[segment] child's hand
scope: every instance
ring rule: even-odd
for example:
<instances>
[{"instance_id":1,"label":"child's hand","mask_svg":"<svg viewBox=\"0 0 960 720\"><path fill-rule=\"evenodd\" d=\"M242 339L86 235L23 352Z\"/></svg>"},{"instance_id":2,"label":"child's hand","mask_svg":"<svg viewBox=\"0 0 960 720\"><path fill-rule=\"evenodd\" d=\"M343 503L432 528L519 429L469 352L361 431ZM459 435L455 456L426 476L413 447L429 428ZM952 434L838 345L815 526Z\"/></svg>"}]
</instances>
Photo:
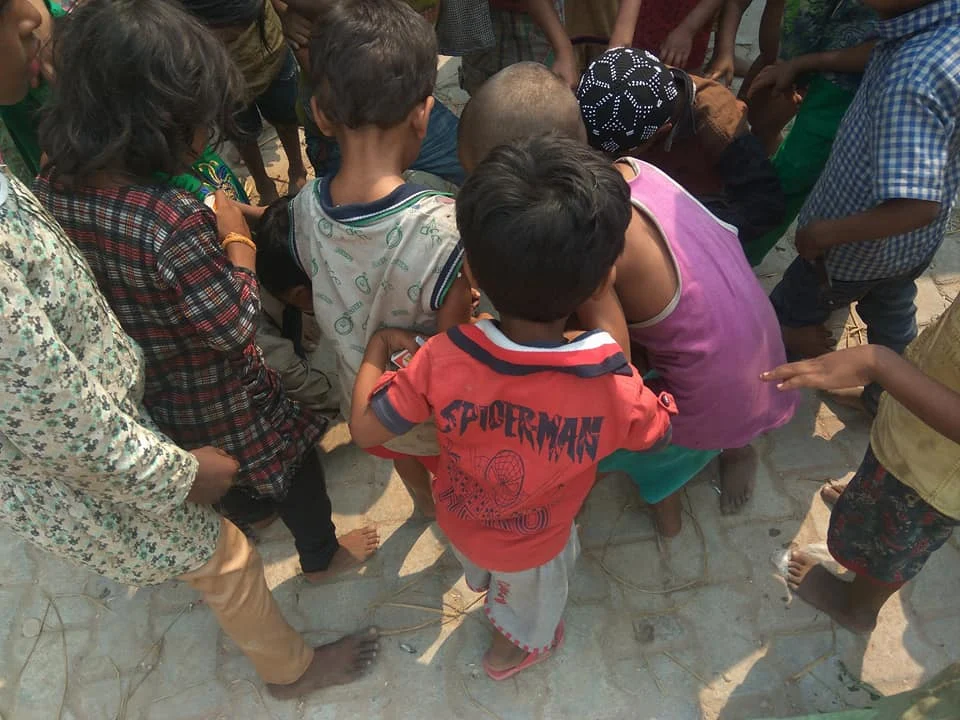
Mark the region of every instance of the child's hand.
<instances>
[{"instance_id":1,"label":"child's hand","mask_svg":"<svg viewBox=\"0 0 960 720\"><path fill-rule=\"evenodd\" d=\"M195 479L186 499L192 503L206 505L212 504L220 500L232 486L239 468L237 460L223 450L213 447L207 446L193 450L191 454L198 460L198 469Z\"/></svg>"},{"instance_id":2,"label":"child's hand","mask_svg":"<svg viewBox=\"0 0 960 720\"><path fill-rule=\"evenodd\" d=\"M660 49L660 60L667 65L682 68L686 65L688 59L692 48L693 37L693 33L682 24L670 33L663 43Z\"/></svg>"},{"instance_id":3,"label":"child's hand","mask_svg":"<svg viewBox=\"0 0 960 720\"><path fill-rule=\"evenodd\" d=\"M716 55L712 58L705 71L705 76L730 88L735 75L735 57L731 54L725 53Z\"/></svg>"},{"instance_id":4,"label":"child's hand","mask_svg":"<svg viewBox=\"0 0 960 720\"><path fill-rule=\"evenodd\" d=\"M413 355L420 349L420 345L417 341L418 334L414 332L407 330L392 328L386 328L377 332L374 338L381 343L386 352L388 357L398 352L407 351Z\"/></svg>"},{"instance_id":5,"label":"child's hand","mask_svg":"<svg viewBox=\"0 0 960 720\"><path fill-rule=\"evenodd\" d=\"M801 258L812 262L822 255L827 248L819 223L813 222L798 229L795 236L795 243L797 251Z\"/></svg>"},{"instance_id":6,"label":"child's hand","mask_svg":"<svg viewBox=\"0 0 960 720\"><path fill-rule=\"evenodd\" d=\"M288 7L285 11L280 14L281 21L286 39L295 51L308 46L312 30L312 21Z\"/></svg>"},{"instance_id":7,"label":"child's hand","mask_svg":"<svg viewBox=\"0 0 960 720\"><path fill-rule=\"evenodd\" d=\"M867 344L834 352L815 358L783 365L773 370L762 374L761 379L766 382L777 382L777 389L788 390L806 387L824 390L834 390L868 385L875 380L878 358L884 351L893 352L881 346Z\"/></svg>"},{"instance_id":8,"label":"child's hand","mask_svg":"<svg viewBox=\"0 0 960 720\"><path fill-rule=\"evenodd\" d=\"M580 80L580 74L578 64L574 55L571 53L556 57L551 70L565 81L572 89L576 89Z\"/></svg>"},{"instance_id":9,"label":"child's hand","mask_svg":"<svg viewBox=\"0 0 960 720\"><path fill-rule=\"evenodd\" d=\"M266 206L255 206L243 203L236 200L230 200L230 202L234 203L248 222L252 220L258 222L262 217L267 208Z\"/></svg>"},{"instance_id":10,"label":"child's hand","mask_svg":"<svg viewBox=\"0 0 960 720\"><path fill-rule=\"evenodd\" d=\"M219 238L223 240L230 233L236 233L249 239L252 235L246 220L237 203L233 202L222 190L218 190L215 195L214 213L216 214Z\"/></svg>"},{"instance_id":11,"label":"child's hand","mask_svg":"<svg viewBox=\"0 0 960 720\"><path fill-rule=\"evenodd\" d=\"M779 94L786 94L794 91L797 76L799 75L800 69L797 64L792 61L779 61L761 69L753 81L750 91L750 95L767 87L773 92Z\"/></svg>"}]
</instances>

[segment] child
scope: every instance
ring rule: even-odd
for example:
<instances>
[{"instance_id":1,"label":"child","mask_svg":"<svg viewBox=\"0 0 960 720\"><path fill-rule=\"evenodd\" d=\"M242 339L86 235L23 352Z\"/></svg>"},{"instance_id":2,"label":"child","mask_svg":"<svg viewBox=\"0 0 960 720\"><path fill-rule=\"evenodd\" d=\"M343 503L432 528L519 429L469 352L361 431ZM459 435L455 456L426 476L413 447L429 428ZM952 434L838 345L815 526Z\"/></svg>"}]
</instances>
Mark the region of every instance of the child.
<instances>
[{"instance_id":1,"label":"child","mask_svg":"<svg viewBox=\"0 0 960 720\"><path fill-rule=\"evenodd\" d=\"M571 42L564 29L562 0L488 0L495 39L495 46L489 49L467 53L463 56L461 68L461 87L472 96L485 81L502 69L517 62L533 61L550 66L570 87L574 87L579 79L579 71Z\"/></svg>"},{"instance_id":2,"label":"child","mask_svg":"<svg viewBox=\"0 0 960 720\"><path fill-rule=\"evenodd\" d=\"M247 106L236 115L235 123L244 136L236 142L237 148L255 183L262 205L268 205L278 198L277 186L267 174L259 147L259 136L262 129L261 116L274 126L288 160L288 192L293 195L305 184L307 177L300 146L299 125L296 111L299 82L298 66L292 51L285 42L282 24L275 5L283 5L277 0L245 0L241 2L224 2L220 0L181 0L184 7L214 31L226 43L229 53L242 73L246 87L244 95Z\"/></svg>"},{"instance_id":3,"label":"child","mask_svg":"<svg viewBox=\"0 0 960 720\"><path fill-rule=\"evenodd\" d=\"M780 222L784 209L783 192L767 154L748 128L745 107L728 89L714 81L666 67L650 52L626 48L611 48L588 66L576 92L591 144L611 154L629 154L656 165L698 198L715 216L737 228L741 243L746 245Z\"/></svg>"},{"instance_id":4,"label":"child","mask_svg":"<svg viewBox=\"0 0 960 720\"><path fill-rule=\"evenodd\" d=\"M462 258L452 196L405 183L402 174L417 156L426 131L437 69L437 43L432 27L401 0L354 0L329 3L318 16L310 49L315 94L312 100L313 117L324 135L336 137L343 156L338 172L316 179L291 204L291 245L305 282L311 287L315 316L324 336L336 342L342 413L349 418L352 388L369 338L382 326L412 327L426 336L470 320L472 299L469 282L459 274ZM426 424L372 453L392 460L424 515L432 516L428 468L435 464L438 452L435 428Z\"/></svg>"},{"instance_id":5,"label":"child","mask_svg":"<svg viewBox=\"0 0 960 720\"><path fill-rule=\"evenodd\" d=\"M541 64L530 62L521 62L509 66L496 74L479 88L464 108L461 118L458 150L461 163L467 169L475 168L496 146L553 132L565 137L587 143L587 138L580 112L575 102L571 103L571 92L560 79ZM531 106L544 112L529 112ZM550 117L548 124L543 121L548 113Z\"/></svg>"},{"instance_id":6,"label":"child","mask_svg":"<svg viewBox=\"0 0 960 720\"><path fill-rule=\"evenodd\" d=\"M488 591L484 607L495 633L482 665L491 679L504 680L557 652L565 637L562 616L579 545L573 522L595 480L598 460L620 446L645 451L667 441L674 404L669 394L653 395L611 337L600 330L564 336L567 320L584 300L608 291L630 214L626 184L604 159L578 143L560 138L540 138L497 148L473 172L458 195L458 223L465 247L469 271L500 313L500 322L486 321L454 328L429 340L418 352L412 333L386 329L372 337L355 385L351 429L359 445L377 445L434 415L441 443L441 464L433 485L438 519L465 571L466 583L477 592ZM416 352L408 368L384 374L391 352L404 349Z\"/></svg>"},{"instance_id":7,"label":"child","mask_svg":"<svg viewBox=\"0 0 960 720\"><path fill-rule=\"evenodd\" d=\"M50 165L37 179L36 194L83 253L124 328L143 348L146 374L145 405L160 428L185 449L214 444L238 458L238 485L225 496L221 507L230 518L246 527L277 513L292 532L305 576L319 580L361 562L377 548L377 530L367 527L337 538L316 445L328 424L285 397L279 377L265 366L255 342L259 305L255 272L255 246L238 207L219 192L215 214L192 196L154 178L179 174L208 140L208 128L229 124L234 96L242 82L221 43L179 7L164 0L87 0L65 19L57 44L57 80L40 128L41 144L49 153Z\"/></svg>"},{"instance_id":8,"label":"child","mask_svg":"<svg viewBox=\"0 0 960 720\"><path fill-rule=\"evenodd\" d=\"M258 221L254 237L257 247L258 279L260 283L261 315L256 341L263 353L266 364L280 374L287 395L314 412L321 413L339 410L339 396L334 393L330 380L311 360L311 351L315 349L322 336L313 315L309 279L292 260L289 249L290 221L289 214L290 198L284 197L267 207ZM279 294L284 300L267 291L268 287Z\"/></svg>"},{"instance_id":9,"label":"child","mask_svg":"<svg viewBox=\"0 0 960 720\"><path fill-rule=\"evenodd\" d=\"M41 171L42 153L39 143L37 128L40 114L51 90L50 83L44 73L37 77L26 98L14 105L0 107L0 116L8 130L25 164L31 180ZM210 146L194 159L189 171L172 177L163 178L173 185L193 194L202 201L213 197L217 189L222 189L229 198L245 204L249 202L242 184L224 161ZM43 21L38 29L38 38L42 44L41 65L48 72L52 71L46 64L52 51L50 36L52 22L66 14L60 4L41 0L32 0Z\"/></svg>"},{"instance_id":10,"label":"child","mask_svg":"<svg viewBox=\"0 0 960 720\"><path fill-rule=\"evenodd\" d=\"M358 679L368 671L378 652L376 630L369 630L314 649L286 622L266 583L262 558L237 526L217 517L209 507L235 483L239 463L218 447L198 447L187 453L158 431L141 404L145 384L143 352L126 333L97 286L97 279L72 241L21 183L10 176L0 157L0 409L0 524L36 547L122 585L147 586L178 579L196 590L223 630L249 658L271 694L287 697ZM19 103L36 77L37 28L42 20L30 0L0 0L0 103ZM199 662L195 671L211 674L217 669ZM130 629L110 629L116 642ZM149 20L150 2L137 3ZM198 640L216 646L216 635ZM37 714L20 706L18 714Z\"/></svg>"},{"instance_id":11,"label":"child","mask_svg":"<svg viewBox=\"0 0 960 720\"><path fill-rule=\"evenodd\" d=\"M765 362L785 357L773 310L743 257L734 229L716 219L669 177L650 165L629 158L614 165L630 184L633 208L624 254L616 261L615 304L586 303L576 311L582 328L610 328L615 337L625 314L631 340L638 348L637 352L660 377L652 385L666 389L676 397L681 413L674 422L673 446L653 454L619 453L601 464L601 471L624 470L637 483L644 499L656 505L658 528L666 536L680 531L680 498L676 491L720 454L721 510L736 513L750 497L755 479L757 457L749 444L759 435L787 423L794 413L797 397L767 390L757 380ZM528 66L511 72L512 92L478 94L467 107L461 125L462 158L468 171L492 148L523 133L538 135L570 128L570 118L579 114L576 98L555 79L552 87L547 73ZM502 106L513 97L529 97L523 106L512 110ZM581 123L574 137L586 137Z\"/></svg>"},{"instance_id":12,"label":"child","mask_svg":"<svg viewBox=\"0 0 960 720\"><path fill-rule=\"evenodd\" d=\"M855 302L868 331L868 340L901 353L917 334L915 313L916 279L926 269L940 246L960 184L960 10L960 0L868 0L881 16L879 36L859 90L841 125L825 169L800 213L795 243L800 256L789 267L771 295L789 351L799 356L815 356L830 350L830 338L824 324L831 313ZM868 411L875 412L881 389L874 383L865 389L861 400Z\"/></svg>"},{"instance_id":13,"label":"child","mask_svg":"<svg viewBox=\"0 0 960 720\"><path fill-rule=\"evenodd\" d=\"M837 0L828 3L806 0L791 0L786 8L783 0L770 0L765 6L760 28L760 54L740 89L740 97L748 101L751 129L769 154L786 194L787 210L779 225L745 247L751 265L758 265L789 228L825 166L840 123L855 94L873 46L877 23L877 13L857 0ZM725 7L721 28L718 33L715 63L729 64L733 56L737 27L748 3L744 0L729 0ZM789 134L781 141L783 127L796 116Z\"/></svg>"},{"instance_id":14,"label":"child","mask_svg":"<svg viewBox=\"0 0 960 720\"><path fill-rule=\"evenodd\" d=\"M431 174L457 186L463 183L465 175L457 159L457 116L436 97L431 109L426 136L423 140L418 156L409 169ZM304 130L306 154L314 169L316 177L333 174L340 168L340 150L335 138L325 136L313 122L310 101L312 94L310 81L305 77L301 80L298 113ZM284 20L296 17L302 18L310 27L327 0L291 0ZM435 0L407 0L409 4L433 25L439 3ZM303 67L309 68L309 32L296 43L297 55Z\"/></svg>"},{"instance_id":15,"label":"child","mask_svg":"<svg viewBox=\"0 0 960 720\"><path fill-rule=\"evenodd\" d=\"M790 558L788 582L799 596L853 632L868 633L875 628L879 612L886 601L921 570L932 553L945 543L960 520L960 367L956 361L960 348L960 302L955 301L940 319L910 345L903 358L884 346L866 345L777 368L762 377L782 388L809 387L830 390L877 383L886 390L873 425L870 444L860 468L844 489L829 483L821 490L825 500L833 502L827 545L833 558L856 575L852 583L840 581L807 554L796 550Z\"/></svg>"}]
</instances>

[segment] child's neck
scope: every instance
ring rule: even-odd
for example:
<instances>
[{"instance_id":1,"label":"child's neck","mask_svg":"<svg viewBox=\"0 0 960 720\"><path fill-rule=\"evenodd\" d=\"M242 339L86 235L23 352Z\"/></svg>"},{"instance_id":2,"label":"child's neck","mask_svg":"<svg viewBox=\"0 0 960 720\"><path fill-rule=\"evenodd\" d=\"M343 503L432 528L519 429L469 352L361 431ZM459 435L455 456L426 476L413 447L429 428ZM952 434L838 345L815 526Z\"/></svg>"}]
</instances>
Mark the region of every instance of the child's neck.
<instances>
[{"instance_id":1,"label":"child's neck","mask_svg":"<svg viewBox=\"0 0 960 720\"><path fill-rule=\"evenodd\" d=\"M408 152L408 130L399 133L397 127L385 130L375 127L369 127L337 133L342 159L340 168L330 184L331 198L336 205L342 205L374 202L387 196L405 182L401 174L406 168Z\"/></svg>"},{"instance_id":2,"label":"child's neck","mask_svg":"<svg viewBox=\"0 0 960 720\"><path fill-rule=\"evenodd\" d=\"M567 318L548 323L531 321L503 315L500 320L500 330L512 341L520 345L541 345L560 344L565 341L564 331L567 322Z\"/></svg>"}]
</instances>

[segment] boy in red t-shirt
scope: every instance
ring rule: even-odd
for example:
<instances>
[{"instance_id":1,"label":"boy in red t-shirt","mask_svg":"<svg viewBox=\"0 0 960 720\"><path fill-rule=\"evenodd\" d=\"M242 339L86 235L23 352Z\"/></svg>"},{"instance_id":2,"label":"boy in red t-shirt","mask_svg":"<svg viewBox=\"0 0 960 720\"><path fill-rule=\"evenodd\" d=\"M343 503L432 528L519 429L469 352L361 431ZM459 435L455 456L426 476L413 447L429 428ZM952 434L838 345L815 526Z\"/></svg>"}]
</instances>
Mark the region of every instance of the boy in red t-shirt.
<instances>
[{"instance_id":1,"label":"boy in red t-shirt","mask_svg":"<svg viewBox=\"0 0 960 720\"><path fill-rule=\"evenodd\" d=\"M493 680L503 680L551 655L563 640L562 614L579 545L573 522L595 480L598 461L620 447L643 451L668 444L674 404L669 394L653 395L607 332L564 333L567 320L583 302L612 293L615 262L622 252L631 208L627 184L605 159L574 140L544 136L499 147L478 165L457 198L457 221L466 255L465 267L501 314L501 320L462 325L429 339L419 350L414 334L386 329L372 337L354 387L351 431L358 446L377 446L433 415L439 435L440 465L432 486L438 520L464 567L467 583L477 591L489 590L484 608L496 631L482 665ZM403 348L414 354L406 369L384 373L390 357Z\"/></svg>"}]
</instances>

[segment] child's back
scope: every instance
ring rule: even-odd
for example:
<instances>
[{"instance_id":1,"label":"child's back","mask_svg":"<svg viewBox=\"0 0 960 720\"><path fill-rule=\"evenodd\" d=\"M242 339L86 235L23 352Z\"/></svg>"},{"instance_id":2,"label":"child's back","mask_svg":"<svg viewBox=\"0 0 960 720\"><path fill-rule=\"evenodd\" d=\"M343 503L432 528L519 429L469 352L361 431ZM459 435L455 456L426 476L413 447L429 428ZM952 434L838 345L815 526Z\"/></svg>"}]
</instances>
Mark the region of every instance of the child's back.
<instances>
[{"instance_id":1,"label":"child's back","mask_svg":"<svg viewBox=\"0 0 960 720\"><path fill-rule=\"evenodd\" d=\"M673 393L682 412L674 422L673 442L686 448L715 450L743 447L764 432L785 424L792 417L797 401L795 394L784 394L758 381L766 365L783 363L785 354L776 315L743 255L735 229L718 220L678 184L654 166L629 158L618 163L629 183L635 214L627 235L627 249L618 265L617 289L628 324L632 341L646 349L650 366L660 374L663 385ZM667 250L667 263L659 271L661 279L673 269L674 280L655 284L668 289L650 313L650 299L642 296L651 285L651 266L631 263L634 243L659 245Z\"/></svg>"},{"instance_id":2,"label":"child's back","mask_svg":"<svg viewBox=\"0 0 960 720\"><path fill-rule=\"evenodd\" d=\"M437 313L461 269L462 257L452 197L410 184L402 184L380 202L335 206L330 197L328 177L311 183L291 204L291 234L297 259L311 279L316 320L323 334L336 344L341 386L341 410L349 418L352 387L370 336L383 327L404 327L430 335L437 333Z\"/></svg>"},{"instance_id":3,"label":"child's back","mask_svg":"<svg viewBox=\"0 0 960 720\"><path fill-rule=\"evenodd\" d=\"M468 281L459 278L462 259L452 196L405 183L401 175L416 158L428 124L436 72L436 39L432 28L410 6L397 0L355 0L327 4L317 18L310 53L314 91L311 107L320 130L338 140L343 160L335 174L320 178L306 188L291 204L291 235L294 252L311 281L315 316L324 334L336 343L341 385L341 410L349 418L352 388L369 338L381 327L405 327L428 335L469 319L470 297ZM403 449L412 455L436 455L435 431L429 429Z\"/></svg>"},{"instance_id":4,"label":"child's back","mask_svg":"<svg viewBox=\"0 0 960 720\"><path fill-rule=\"evenodd\" d=\"M666 395L662 411L648 392L646 404L639 404L644 385L636 370L629 365L616 342L604 332L592 330L561 346L535 347L514 343L491 320L460 326L430 340L404 374L393 375L391 392L374 396L373 405L379 416L420 420L434 413L441 447L441 467L434 484L438 523L458 551L480 566L505 572L525 570L548 561L562 550L570 535L573 521L595 481L598 461L621 447L650 448L664 436L672 404Z\"/></svg>"},{"instance_id":5,"label":"child's back","mask_svg":"<svg viewBox=\"0 0 960 720\"><path fill-rule=\"evenodd\" d=\"M620 447L643 451L667 442L673 398L652 394L613 338L599 330L568 338L563 331L573 311L590 298L609 293L630 213L626 184L601 157L575 142L556 138L540 138L495 149L468 180L458 198L458 222L466 249L468 269L502 316L500 320L461 325L427 341L404 370L384 374L390 351L414 345L410 334L387 330L373 337L355 387L351 430L358 445L375 445L434 415L440 440L441 463L433 484L438 520L463 565L467 583L478 591L489 588L484 610L496 630L482 665L493 680L503 680L547 657L564 641L562 616L579 547L573 521L592 485L600 459Z\"/></svg>"},{"instance_id":6,"label":"child's back","mask_svg":"<svg viewBox=\"0 0 960 720\"><path fill-rule=\"evenodd\" d=\"M623 255L617 261L616 293L623 311L614 303L587 302L576 311L582 327L622 331L624 314L633 340L647 351L650 368L660 374L654 385L675 393L680 411L673 440L676 445L656 454L618 453L601 465L601 470L620 470L632 475L646 501L657 504L660 530L668 534L679 532L680 508L676 491L720 453L721 505L725 512L735 512L749 499L758 460L747 444L759 434L788 422L794 411L796 396L777 395L758 381L765 364L785 357L779 330L769 302L745 260L734 228L720 221L667 175L644 162L627 160L617 166L629 182L634 206ZM468 170L497 145L516 139L556 132L581 141L587 137L576 98L532 65L518 65L495 76L468 104L461 121L461 157ZM635 115L634 134L637 143L649 140L664 124L663 118L649 126ZM655 58L637 67L630 79L617 75L617 82L641 82L653 68Z\"/></svg>"}]
</instances>

